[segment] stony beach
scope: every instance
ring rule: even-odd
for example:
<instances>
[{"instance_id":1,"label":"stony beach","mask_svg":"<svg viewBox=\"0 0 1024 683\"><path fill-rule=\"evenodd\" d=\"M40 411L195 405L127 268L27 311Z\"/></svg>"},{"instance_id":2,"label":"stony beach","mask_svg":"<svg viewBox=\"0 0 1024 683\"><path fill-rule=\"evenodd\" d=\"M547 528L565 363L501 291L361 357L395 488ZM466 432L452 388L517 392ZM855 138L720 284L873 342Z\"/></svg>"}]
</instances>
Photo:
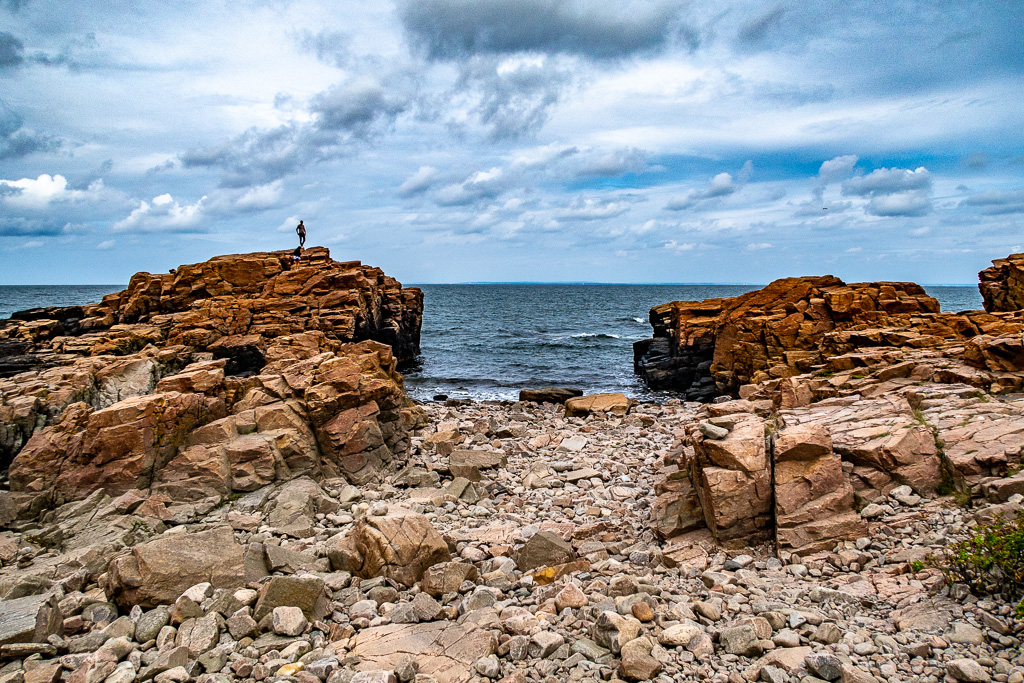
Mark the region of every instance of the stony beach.
<instances>
[{"instance_id":1,"label":"stony beach","mask_svg":"<svg viewBox=\"0 0 1024 683\"><path fill-rule=\"evenodd\" d=\"M278 253L226 257L161 276L137 275L127 289L92 307L34 312L0 326L6 378L0 380L0 442L9 461L9 488L0 497L0 683L82 683L284 681L296 683L627 680L743 682L1024 681L1023 628L1012 604L949 582L929 560L995 517L1022 509L1024 421L1020 318L1012 304L1023 257L996 264L991 311L946 315L914 288L798 279L745 302L705 305L694 334L688 317L652 310L657 342L640 349L637 363L666 381L691 383L662 404L639 404L620 395L537 395L520 402L410 402L397 366L417 351L422 297L372 268L331 261L325 250L310 250L297 265ZM686 401L691 386L704 402Z\"/></svg>"}]
</instances>

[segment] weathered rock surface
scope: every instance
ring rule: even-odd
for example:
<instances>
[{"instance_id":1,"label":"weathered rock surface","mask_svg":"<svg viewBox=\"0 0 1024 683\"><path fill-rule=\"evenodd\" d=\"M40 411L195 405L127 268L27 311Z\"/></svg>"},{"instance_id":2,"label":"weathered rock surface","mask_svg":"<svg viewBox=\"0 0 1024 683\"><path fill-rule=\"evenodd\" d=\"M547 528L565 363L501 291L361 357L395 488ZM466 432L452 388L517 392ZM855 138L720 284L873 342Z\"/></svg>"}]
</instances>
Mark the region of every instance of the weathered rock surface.
<instances>
[{"instance_id":1,"label":"weathered rock surface","mask_svg":"<svg viewBox=\"0 0 1024 683\"><path fill-rule=\"evenodd\" d=\"M243 564L243 549L235 540L231 528L220 527L192 534L176 534L162 537L134 547L129 553L111 562L109 573L108 594L122 607L140 605L147 608L162 604L171 604L189 587L204 581L217 588L235 589L244 585L246 581Z\"/></svg>"},{"instance_id":2,"label":"weathered rock surface","mask_svg":"<svg viewBox=\"0 0 1024 683\"><path fill-rule=\"evenodd\" d=\"M332 261L326 249L308 249L297 263L286 252L217 257L208 262L181 267L166 275L136 274L126 290L106 296L102 303L66 311L50 309L26 312L0 325L0 339L27 344L38 369L0 381L0 459L13 458L10 474L15 506L52 505L85 497L99 488L113 495L141 488L182 501L254 490L271 483L305 475L328 478L342 476L358 484L374 479L407 451L409 431L420 418L405 396L397 366L418 354L422 295L370 267Z\"/></svg>"},{"instance_id":3,"label":"weathered rock surface","mask_svg":"<svg viewBox=\"0 0 1024 683\"><path fill-rule=\"evenodd\" d=\"M1005 258L994 260L992 266L979 273L979 289L983 298L985 310L989 312L1016 311L1024 309L1024 254L1011 254Z\"/></svg>"},{"instance_id":4,"label":"weathered rock surface","mask_svg":"<svg viewBox=\"0 0 1024 683\"><path fill-rule=\"evenodd\" d=\"M448 546L426 518L406 510L395 510L384 516L367 516L360 520L350 532L332 542L330 554L332 565L337 569L350 572L366 578L382 575L409 587L419 582L427 568L450 559Z\"/></svg>"}]
</instances>

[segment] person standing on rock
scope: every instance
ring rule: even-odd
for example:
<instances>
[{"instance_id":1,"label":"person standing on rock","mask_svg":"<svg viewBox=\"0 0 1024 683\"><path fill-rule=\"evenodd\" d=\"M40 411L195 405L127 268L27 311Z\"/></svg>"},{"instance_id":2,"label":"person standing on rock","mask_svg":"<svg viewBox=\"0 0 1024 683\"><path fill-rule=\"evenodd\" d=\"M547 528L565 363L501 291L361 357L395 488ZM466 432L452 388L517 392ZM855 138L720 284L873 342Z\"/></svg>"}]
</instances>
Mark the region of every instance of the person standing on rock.
<instances>
[{"instance_id":1,"label":"person standing on rock","mask_svg":"<svg viewBox=\"0 0 1024 683\"><path fill-rule=\"evenodd\" d=\"M296 232L299 238L299 249L303 248L306 236L306 232L304 223L301 219L296 228Z\"/></svg>"}]
</instances>

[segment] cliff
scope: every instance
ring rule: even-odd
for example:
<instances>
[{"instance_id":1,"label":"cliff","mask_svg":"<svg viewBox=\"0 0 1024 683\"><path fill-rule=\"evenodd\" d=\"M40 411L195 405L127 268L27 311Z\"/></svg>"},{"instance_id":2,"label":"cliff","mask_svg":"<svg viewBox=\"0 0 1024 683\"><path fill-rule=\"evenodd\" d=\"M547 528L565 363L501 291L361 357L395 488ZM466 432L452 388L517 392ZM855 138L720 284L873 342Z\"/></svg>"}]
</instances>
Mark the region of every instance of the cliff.
<instances>
[{"instance_id":1,"label":"cliff","mask_svg":"<svg viewBox=\"0 0 1024 683\"><path fill-rule=\"evenodd\" d=\"M421 419L405 395L398 365L412 361L418 353L423 293L358 262L335 263L325 248L311 248L294 262L289 251L221 256L202 263L182 266L164 275L136 273L125 290L107 296L97 305L21 312L0 326L0 348L7 349L4 380L0 380L0 455L9 468L12 495L23 513L104 490L113 496L141 488L181 501L253 490L270 483L307 475L317 478L344 477L353 482L370 481L407 453L409 430Z\"/></svg>"}]
</instances>

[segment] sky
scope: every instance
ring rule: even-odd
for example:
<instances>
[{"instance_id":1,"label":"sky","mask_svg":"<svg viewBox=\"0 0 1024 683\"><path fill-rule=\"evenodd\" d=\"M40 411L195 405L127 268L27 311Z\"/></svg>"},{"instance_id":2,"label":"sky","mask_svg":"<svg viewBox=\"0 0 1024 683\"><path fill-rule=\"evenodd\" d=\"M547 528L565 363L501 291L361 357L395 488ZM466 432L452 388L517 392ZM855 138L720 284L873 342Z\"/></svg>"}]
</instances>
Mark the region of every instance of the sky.
<instances>
[{"instance_id":1,"label":"sky","mask_svg":"<svg viewBox=\"0 0 1024 683\"><path fill-rule=\"evenodd\" d=\"M375 3L314 0L213 0L158 3L123 0L0 0L0 284L125 283L135 271L159 272L220 254L295 248L298 220L308 227L307 245L329 246L333 257L376 265L405 283L502 281L765 283L777 277L831 273L848 281L911 280L927 284L972 283L992 259L1024 250L1024 13L1021 0L921 1L563 0L384 0Z\"/></svg>"}]
</instances>

